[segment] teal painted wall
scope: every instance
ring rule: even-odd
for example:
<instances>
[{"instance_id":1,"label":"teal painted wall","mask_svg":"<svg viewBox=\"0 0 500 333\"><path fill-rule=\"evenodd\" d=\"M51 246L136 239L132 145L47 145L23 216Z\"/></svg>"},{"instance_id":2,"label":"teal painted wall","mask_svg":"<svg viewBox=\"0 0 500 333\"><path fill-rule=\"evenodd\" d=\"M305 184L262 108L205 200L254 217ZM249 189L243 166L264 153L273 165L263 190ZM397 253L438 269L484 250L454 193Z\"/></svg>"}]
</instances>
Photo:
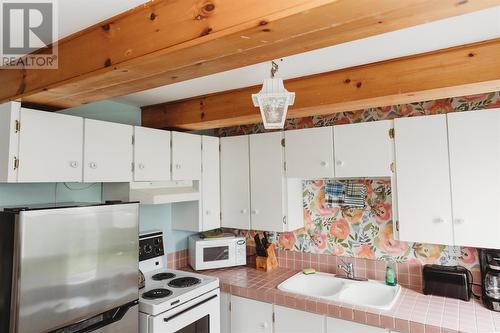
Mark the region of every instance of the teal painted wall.
<instances>
[{"instance_id":1,"label":"teal painted wall","mask_svg":"<svg viewBox=\"0 0 500 333\"><path fill-rule=\"evenodd\" d=\"M0 184L0 207L16 206L39 203L74 202L101 202L101 184L82 184L44 183L42 184ZM140 231L155 230L163 230L168 253L187 249L187 237L194 233L174 230L170 227L172 223L171 205L140 205ZM126 124L141 125L141 113L140 108L111 101L102 101L75 108L64 110L61 113L99 120L109 121Z\"/></svg>"},{"instance_id":2,"label":"teal painted wall","mask_svg":"<svg viewBox=\"0 0 500 333\"><path fill-rule=\"evenodd\" d=\"M36 184L0 184L0 207L18 206L22 205L44 203L79 202L101 202L101 184L86 184L38 183Z\"/></svg>"},{"instance_id":3,"label":"teal painted wall","mask_svg":"<svg viewBox=\"0 0 500 333\"><path fill-rule=\"evenodd\" d=\"M171 229L172 223L171 204L165 204L161 205L140 205L140 231L163 230L167 253L175 252L181 250L186 249L188 244L187 241L188 237L194 233L190 232L180 231Z\"/></svg>"},{"instance_id":4,"label":"teal painted wall","mask_svg":"<svg viewBox=\"0 0 500 333\"><path fill-rule=\"evenodd\" d=\"M107 121L132 125L141 126L141 110L137 107L112 101L101 101L93 103L74 108L59 111L59 113L78 116L91 119Z\"/></svg>"}]
</instances>

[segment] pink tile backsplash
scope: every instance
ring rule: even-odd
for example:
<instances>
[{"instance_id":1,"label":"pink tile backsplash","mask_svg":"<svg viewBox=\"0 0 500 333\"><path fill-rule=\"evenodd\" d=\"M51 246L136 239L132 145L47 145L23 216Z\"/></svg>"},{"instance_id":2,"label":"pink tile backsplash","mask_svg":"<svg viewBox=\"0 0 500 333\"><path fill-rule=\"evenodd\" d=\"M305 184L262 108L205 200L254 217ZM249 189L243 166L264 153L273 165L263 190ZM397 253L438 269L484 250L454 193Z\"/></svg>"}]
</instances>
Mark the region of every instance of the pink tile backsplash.
<instances>
[{"instance_id":1,"label":"pink tile backsplash","mask_svg":"<svg viewBox=\"0 0 500 333\"><path fill-rule=\"evenodd\" d=\"M167 254L167 267L171 269L178 269L183 268L188 266L188 250L186 249L184 250L183 250Z\"/></svg>"},{"instance_id":2,"label":"pink tile backsplash","mask_svg":"<svg viewBox=\"0 0 500 333\"><path fill-rule=\"evenodd\" d=\"M277 250L277 256L280 267L290 269L301 270L305 268L313 268L319 271L335 274L343 274L343 271L338 269L337 265L342 261L354 263L355 274L357 277L378 280L385 280L386 262L369 259L346 257L342 257L326 254L303 253L284 250ZM422 291L422 265L416 262L407 263L395 263L395 269L399 284L406 288L418 291ZM253 247L249 246L246 248L251 251ZM250 252L249 257L254 256ZM253 266L250 262L249 266Z\"/></svg>"}]
</instances>

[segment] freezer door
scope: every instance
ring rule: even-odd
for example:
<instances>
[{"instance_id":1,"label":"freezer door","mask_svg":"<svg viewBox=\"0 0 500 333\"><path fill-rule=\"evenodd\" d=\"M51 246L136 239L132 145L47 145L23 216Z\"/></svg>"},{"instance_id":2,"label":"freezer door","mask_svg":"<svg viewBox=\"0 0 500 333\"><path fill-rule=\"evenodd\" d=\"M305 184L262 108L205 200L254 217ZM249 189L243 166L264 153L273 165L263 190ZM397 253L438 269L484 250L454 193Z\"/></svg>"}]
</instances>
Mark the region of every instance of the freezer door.
<instances>
[{"instance_id":1,"label":"freezer door","mask_svg":"<svg viewBox=\"0 0 500 333\"><path fill-rule=\"evenodd\" d=\"M91 317L138 299L138 204L113 205L56 209L21 212L19 218L19 264L16 333L34 333L51 331Z\"/></svg>"}]
</instances>

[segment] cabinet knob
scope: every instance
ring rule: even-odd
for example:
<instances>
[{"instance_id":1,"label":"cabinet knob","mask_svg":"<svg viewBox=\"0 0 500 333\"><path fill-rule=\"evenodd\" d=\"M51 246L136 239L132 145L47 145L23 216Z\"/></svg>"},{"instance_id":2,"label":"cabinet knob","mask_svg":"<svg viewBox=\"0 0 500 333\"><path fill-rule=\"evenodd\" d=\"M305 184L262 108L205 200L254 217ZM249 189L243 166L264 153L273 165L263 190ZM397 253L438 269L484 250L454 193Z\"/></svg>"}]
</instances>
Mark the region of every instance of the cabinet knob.
<instances>
[{"instance_id":1,"label":"cabinet knob","mask_svg":"<svg viewBox=\"0 0 500 333\"><path fill-rule=\"evenodd\" d=\"M268 323L266 322L262 322L261 324L260 322L260 327L264 329L267 329L268 327Z\"/></svg>"},{"instance_id":2,"label":"cabinet knob","mask_svg":"<svg viewBox=\"0 0 500 333\"><path fill-rule=\"evenodd\" d=\"M462 218L456 218L458 219L454 219L454 224L462 224L466 221Z\"/></svg>"},{"instance_id":3,"label":"cabinet knob","mask_svg":"<svg viewBox=\"0 0 500 333\"><path fill-rule=\"evenodd\" d=\"M77 168L79 164L77 161L71 161L70 163L70 167L73 168Z\"/></svg>"},{"instance_id":4,"label":"cabinet knob","mask_svg":"<svg viewBox=\"0 0 500 333\"><path fill-rule=\"evenodd\" d=\"M344 162L340 160L337 160L336 163L337 166L343 166L344 164Z\"/></svg>"},{"instance_id":5,"label":"cabinet knob","mask_svg":"<svg viewBox=\"0 0 500 333\"><path fill-rule=\"evenodd\" d=\"M328 165L329 164L325 161L321 161L320 164L322 167L327 167Z\"/></svg>"},{"instance_id":6,"label":"cabinet knob","mask_svg":"<svg viewBox=\"0 0 500 333\"><path fill-rule=\"evenodd\" d=\"M445 219L443 218L437 218L433 220L434 223L438 223L440 224L445 223Z\"/></svg>"},{"instance_id":7,"label":"cabinet knob","mask_svg":"<svg viewBox=\"0 0 500 333\"><path fill-rule=\"evenodd\" d=\"M91 162L90 161L89 166L91 169L96 169L97 167L97 163L93 162Z\"/></svg>"},{"instance_id":8,"label":"cabinet knob","mask_svg":"<svg viewBox=\"0 0 500 333\"><path fill-rule=\"evenodd\" d=\"M210 210L206 210L206 215L210 215L211 213L211 211Z\"/></svg>"},{"instance_id":9,"label":"cabinet knob","mask_svg":"<svg viewBox=\"0 0 500 333\"><path fill-rule=\"evenodd\" d=\"M143 170L145 167L146 166L142 163L139 163L138 166L139 169Z\"/></svg>"},{"instance_id":10,"label":"cabinet knob","mask_svg":"<svg viewBox=\"0 0 500 333\"><path fill-rule=\"evenodd\" d=\"M179 164L175 164L175 168L177 169L181 169L181 165Z\"/></svg>"},{"instance_id":11,"label":"cabinet knob","mask_svg":"<svg viewBox=\"0 0 500 333\"><path fill-rule=\"evenodd\" d=\"M247 209L241 209L240 213L241 211L241 214L246 214L247 213Z\"/></svg>"},{"instance_id":12,"label":"cabinet knob","mask_svg":"<svg viewBox=\"0 0 500 333\"><path fill-rule=\"evenodd\" d=\"M259 210L258 209L254 209L253 211L252 209L252 214L254 215L258 215L259 214Z\"/></svg>"}]
</instances>

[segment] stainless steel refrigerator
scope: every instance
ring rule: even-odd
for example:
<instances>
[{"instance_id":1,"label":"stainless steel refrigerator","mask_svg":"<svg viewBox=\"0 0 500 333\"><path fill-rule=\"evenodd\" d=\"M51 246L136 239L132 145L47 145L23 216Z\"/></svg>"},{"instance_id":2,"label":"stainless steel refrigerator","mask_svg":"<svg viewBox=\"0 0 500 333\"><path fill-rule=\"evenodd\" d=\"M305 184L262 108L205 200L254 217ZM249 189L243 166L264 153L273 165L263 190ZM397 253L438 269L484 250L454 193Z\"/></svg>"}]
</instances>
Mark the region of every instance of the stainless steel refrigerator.
<instances>
[{"instance_id":1,"label":"stainless steel refrigerator","mask_svg":"<svg viewBox=\"0 0 500 333\"><path fill-rule=\"evenodd\" d=\"M120 204L6 209L0 213L0 332L19 333L82 333L86 332L111 333L138 333L138 203Z\"/></svg>"}]
</instances>

